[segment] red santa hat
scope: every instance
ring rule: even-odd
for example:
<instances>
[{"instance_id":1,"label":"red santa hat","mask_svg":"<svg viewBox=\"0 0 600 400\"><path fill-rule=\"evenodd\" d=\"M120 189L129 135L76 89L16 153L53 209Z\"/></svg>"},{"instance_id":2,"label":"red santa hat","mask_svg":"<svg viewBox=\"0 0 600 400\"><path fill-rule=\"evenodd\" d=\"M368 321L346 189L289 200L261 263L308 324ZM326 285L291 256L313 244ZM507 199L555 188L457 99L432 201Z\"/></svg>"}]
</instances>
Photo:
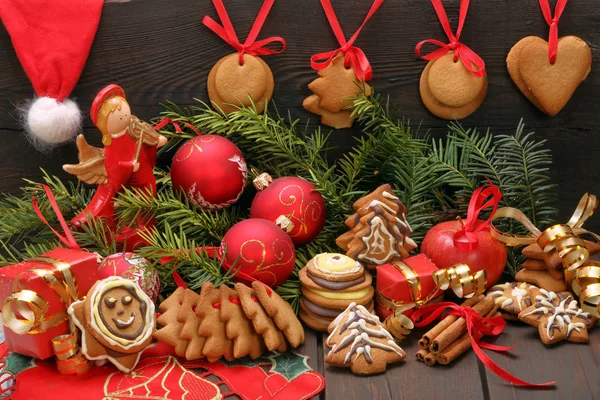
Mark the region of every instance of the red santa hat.
<instances>
[{"instance_id":1,"label":"red santa hat","mask_svg":"<svg viewBox=\"0 0 600 400\"><path fill-rule=\"evenodd\" d=\"M0 18L9 33L17 55L37 95L36 99L23 108L23 118L27 132L34 143L46 147L67 141L77 134L81 124L82 116L77 104L68 98L80 75L90 50L98 26L104 0L0 0Z\"/></svg>"}]
</instances>

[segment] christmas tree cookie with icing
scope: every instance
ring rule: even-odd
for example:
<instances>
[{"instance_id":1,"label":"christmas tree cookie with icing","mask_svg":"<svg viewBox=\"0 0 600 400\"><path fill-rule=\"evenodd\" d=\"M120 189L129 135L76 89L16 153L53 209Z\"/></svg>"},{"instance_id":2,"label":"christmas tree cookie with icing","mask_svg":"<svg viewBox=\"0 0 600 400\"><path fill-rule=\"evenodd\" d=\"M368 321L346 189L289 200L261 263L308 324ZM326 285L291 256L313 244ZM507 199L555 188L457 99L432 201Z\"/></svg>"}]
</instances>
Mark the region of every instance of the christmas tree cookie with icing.
<instances>
[{"instance_id":1,"label":"christmas tree cookie with icing","mask_svg":"<svg viewBox=\"0 0 600 400\"><path fill-rule=\"evenodd\" d=\"M368 375L385 372L388 364L403 360L406 354L396 343L391 335L380 322L378 317L372 314L362 306L352 302L346 310L335 319L329 326L330 334L326 341L326 345L329 349L325 357L325 362L337 366L350 367L352 372L359 375Z\"/></svg>"},{"instance_id":2,"label":"christmas tree cookie with icing","mask_svg":"<svg viewBox=\"0 0 600 400\"><path fill-rule=\"evenodd\" d=\"M345 251L346 255L362 263L373 270L378 265L408 257L410 252L417 247L411 236L412 230L406 218L407 209L395 194L389 184L384 184L369 194L359 199L353 204L354 214L347 218L345 224L350 230L336 239L338 246Z\"/></svg>"},{"instance_id":3,"label":"christmas tree cookie with icing","mask_svg":"<svg viewBox=\"0 0 600 400\"><path fill-rule=\"evenodd\" d=\"M108 360L123 372L128 372L134 369L140 358L142 351L151 344L156 324L154 302L142 291L138 285L127 279L120 277L109 277L96 283L90 290L84 300L75 302L68 308L68 312L76 326L82 331L82 352L87 359L94 360Z\"/></svg>"},{"instance_id":4,"label":"christmas tree cookie with icing","mask_svg":"<svg viewBox=\"0 0 600 400\"><path fill-rule=\"evenodd\" d=\"M300 318L308 326L319 331L326 331L329 324L344 310L353 302L365 306L368 310L373 310L373 298L374 292L371 274L358 262L344 255L335 253L325 253L316 256L303 268L299 272L299 276L302 286L302 297L300 303Z\"/></svg>"}]
</instances>

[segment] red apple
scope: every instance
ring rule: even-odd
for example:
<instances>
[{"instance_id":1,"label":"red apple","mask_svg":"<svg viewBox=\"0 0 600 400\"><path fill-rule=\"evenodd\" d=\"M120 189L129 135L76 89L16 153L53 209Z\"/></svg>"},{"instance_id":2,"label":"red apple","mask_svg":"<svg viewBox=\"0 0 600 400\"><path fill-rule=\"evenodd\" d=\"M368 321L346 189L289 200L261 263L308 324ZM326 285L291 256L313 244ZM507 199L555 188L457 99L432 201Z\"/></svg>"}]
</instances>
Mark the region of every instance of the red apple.
<instances>
[{"instance_id":1,"label":"red apple","mask_svg":"<svg viewBox=\"0 0 600 400\"><path fill-rule=\"evenodd\" d=\"M486 289L495 284L505 269L507 257L507 250L505 245L491 236L489 229L486 229L470 232L470 236L477 242L472 244L471 249L467 248L465 236L456 234L464 228L464 221L457 220L440 223L428 231L421 245L421 253L429 257L438 268L447 268L459 263L467 264L472 272L486 270L487 276ZM476 225L485 223L485 221L477 220ZM457 240L464 243L456 244Z\"/></svg>"}]
</instances>

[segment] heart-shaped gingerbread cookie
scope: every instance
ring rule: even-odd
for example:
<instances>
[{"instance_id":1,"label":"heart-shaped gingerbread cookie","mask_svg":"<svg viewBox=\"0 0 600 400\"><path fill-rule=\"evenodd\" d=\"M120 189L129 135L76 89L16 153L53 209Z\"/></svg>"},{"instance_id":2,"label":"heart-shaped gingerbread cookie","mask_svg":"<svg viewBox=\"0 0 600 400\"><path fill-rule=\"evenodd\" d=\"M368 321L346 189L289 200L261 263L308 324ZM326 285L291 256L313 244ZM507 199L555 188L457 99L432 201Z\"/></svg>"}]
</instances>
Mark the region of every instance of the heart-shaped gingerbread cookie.
<instances>
[{"instance_id":1,"label":"heart-shaped gingerbread cookie","mask_svg":"<svg viewBox=\"0 0 600 400\"><path fill-rule=\"evenodd\" d=\"M507 59L508 68L514 81L527 97L542 111L551 116L556 115L567 103L578 86L587 76L591 69L592 56L590 49L583 39L573 36L567 36L559 39L558 44L557 56L554 64L551 64L548 55L548 42L539 38L532 40L526 38L516 44ZM515 70L515 61L518 68L518 74Z\"/></svg>"}]
</instances>

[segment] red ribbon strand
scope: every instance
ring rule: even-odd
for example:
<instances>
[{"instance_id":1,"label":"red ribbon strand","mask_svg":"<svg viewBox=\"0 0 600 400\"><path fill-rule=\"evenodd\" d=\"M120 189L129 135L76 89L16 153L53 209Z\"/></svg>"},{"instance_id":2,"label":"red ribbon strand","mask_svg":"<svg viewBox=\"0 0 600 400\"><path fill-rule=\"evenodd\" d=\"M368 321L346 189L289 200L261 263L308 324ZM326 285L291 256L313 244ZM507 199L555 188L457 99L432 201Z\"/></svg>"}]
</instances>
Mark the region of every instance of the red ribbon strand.
<instances>
[{"instance_id":1,"label":"red ribbon strand","mask_svg":"<svg viewBox=\"0 0 600 400\"><path fill-rule=\"evenodd\" d=\"M512 375L497 364L483 352L482 348L497 351L508 351L515 348L511 347L500 346L480 341L481 336L498 336L503 330L506 325L506 321L500 316L489 318L482 317L470 307L466 306L465 307L449 302L442 302L442 303L427 305L415 311L411 316L411 320L415 323L415 327L423 327L440 318L443 312L449 309L450 311L445 315L453 315L461 317L465 319L472 347L479 360L489 369L502 379L516 385L527 386L546 386L555 385L554 381L540 384L536 384L524 381Z\"/></svg>"},{"instance_id":2,"label":"red ribbon strand","mask_svg":"<svg viewBox=\"0 0 600 400\"><path fill-rule=\"evenodd\" d=\"M415 49L416 55L422 59L430 61L440 58L450 51L454 51L454 61L457 62L459 57L463 64L470 72L479 77L483 76L485 72L485 63L474 51L459 41L466 17L469 5L469 0L460 0L460 6L458 28L455 35L452 31L449 20L441 0L431 0L433 6L445 33L449 40L449 44L433 39L424 40L418 43ZM425 55L421 54L421 47L426 44L430 44L441 47Z\"/></svg>"},{"instance_id":3,"label":"red ribbon strand","mask_svg":"<svg viewBox=\"0 0 600 400\"><path fill-rule=\"evenodd\" d=\"M548 43L549 44L548 53L549 59L551 64L554 64L556 59L558 46L558 22L566 6L567 0L558 0L555 7L554 16L553 18L548 0L539 0L540 7L545 20L550 27Z\"/></svg>"},{"instance_id":4,"label":"red ribbon strand","mask_svg":"<svg viewBox=\"0 0 600 400\"><path fill-rule=\"evenodd\" d=\"M346 40L330 0L321 0L322 6L335 36L341 47L332 51L316 54L311 57L311 67L316 70L321 70L329 66L334 58L340 53L344 55L346 67L352 66L355 72L357 79L361 81L369 81L372 77L372 69L366 56L361 49L353 45L359 34L366 23L382 4L385 0L375 0L361 25L348 41Z\"/></svg>"},{"instance_id":5,"label":"red ribbon strand","mask_svg":"<svg viewBox=\"0 0 600 400\"><path fill-rule=\"evenodd\" d=\"M47 225L63 244L74 250L79 250L80 248L75 239L64 217L61 212L57 202L50 188L46 185L41 185L47 196L49 202L63 230L64 234L63 236L51 226L40 210L36 194L32 198L32 205L35 212L40 220Z\"/></svg>"},{"instance_id":6,"label":"red ribbon strand","mask_svg":"<svg viewBox=\"0 0 600 400\"><path fill-rule=\"evenodd\" d=\"M239 54L239 63L243 66L243 55L246 54L254 56L262 56L282 53L286 48L286 41L281 37L272 37L256 41L258 35L275 0L265 0L257 16L248 36L243 44L239 41L222 0L212 0L223 26L208 16L203 17L202 23L237 50ZM278 50L274 50L266 47L273 43L280 43L282 48Z\"/></svg>"},{"instance_id":7,"label":"red ribbon strand","mask_svg":"<svg viewBox=\"0 0 600 400\"><path fill-rule=\"evenodd\" d=\"M180 125L178 124L182 124L192 130L196 135L200 136L202 134L197 130L195 129L193 125L187 122L183 121L178 121L168 117L160 120L154 127L155 130L159 130L170 124L174 126L176 132L180 134L184 133Z\"/></svg>"},{"instance_id":8,"label":"red ribbon strand","mask_svg":"<svg viewBox=\"0 0 600 400\"><path fill-rule=\"evenodd\" d=\"M490 223L498 207L502 194L498 188L489 181L489 187L483 186L477 189L473 194L470 200L467 214L467 218L462 229L454 234L453 238L455 246L471 251L475 249L478 243L478 237L473 233L490 229ZM482 222L477 219L479 215L483 210L492 207L492 211L488 219Z\"/></svg>"}]
</instances>

